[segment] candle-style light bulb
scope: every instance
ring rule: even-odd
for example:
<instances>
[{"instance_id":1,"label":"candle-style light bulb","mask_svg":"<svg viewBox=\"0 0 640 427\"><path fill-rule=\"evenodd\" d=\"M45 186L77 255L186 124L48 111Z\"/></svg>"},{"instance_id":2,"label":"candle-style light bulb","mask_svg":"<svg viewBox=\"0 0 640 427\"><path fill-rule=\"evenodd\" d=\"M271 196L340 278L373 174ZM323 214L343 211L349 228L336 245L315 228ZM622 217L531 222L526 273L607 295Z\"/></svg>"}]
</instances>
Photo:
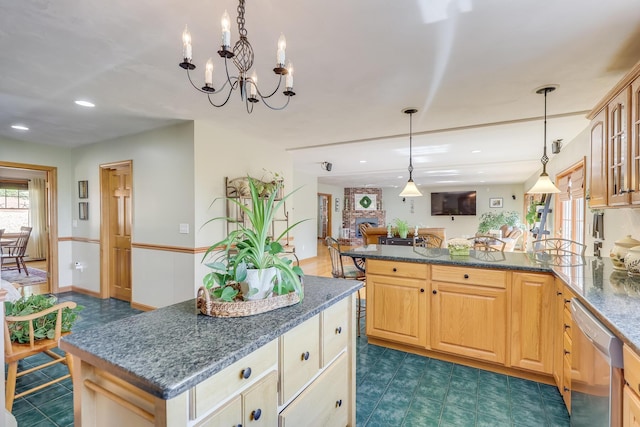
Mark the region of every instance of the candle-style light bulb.
<instances>
[{"instance_id":1,"label":"candle-style light bulb","mask_svg":"<svg viewBox=\"0 0 640 427\"><path fill-rule=\"evenodd\" d=\"M182 34L183 48L183 57L189 61L192 59L191 35L189 31L187 26L185 24L185 28Z\"/></svg>"},{"instance_id":2,"label":"candle-style light bulb","mask_svg":"<svg viewBox=\"0 0 640 427\"><path fill-rule=\"evenodd\" d=\"M278 40L277 59L277 63L279 67L283 67L285 63L285 57L286 41L285 37L282 33Z\"/></svg>"},{"instance_id":3,"label":"candle-style light bulb","mask_svg":"<svg viewBox=\"0 0 640 427\"><path fill-rule=\"evenodd\" d=\"M257 90L257 74L255 70L254 70L251 77L251 80L253 84L250 85L250 97L252 98L256 98Z\"/></svg>"},{"instance_id":4,"label":"candle-style light bulb","mask_svg":"<svg viewBox=\"0 0 640 427\"><path fill-rule=\"evenodd\" d=\"M228 13L225 9L225 11L222 16L221 20L222 34L222 47L225 48L229 48L230 46L230 18Z\"/></svg>"},{"instance_id":5,"label":"candle-style light bulb","mask_svg":"<svg viewBox=\"0 0 640 427\"><path fill-rule=\"evenodd\" d=\"M293 88L293 75L294 69L291 62L289 62L287 67L288 73L286 74L285 85L286 88L289 89Z\"/></svg>"},{"instance_id":6,"label":"candle-style light bulb","mask_svg":"<svg viewBox=\"0 0 640 427\"><path fill-rule=\"evenodd\" d=\"M210 57L206 63L205 70L205 84L210 85L212 85L212 83L213 67L214 69L212 57L211 59Z\"/></svg>"}]
</instances>

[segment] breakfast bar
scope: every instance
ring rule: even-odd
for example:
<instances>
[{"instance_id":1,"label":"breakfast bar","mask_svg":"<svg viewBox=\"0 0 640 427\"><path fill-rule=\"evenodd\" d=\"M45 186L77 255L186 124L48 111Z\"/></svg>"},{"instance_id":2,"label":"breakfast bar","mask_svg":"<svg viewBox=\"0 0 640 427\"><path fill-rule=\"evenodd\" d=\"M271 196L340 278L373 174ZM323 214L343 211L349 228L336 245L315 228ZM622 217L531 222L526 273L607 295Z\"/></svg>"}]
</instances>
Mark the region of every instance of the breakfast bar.
<instances>
[{"instance_id":1,"label":"breakfast bar","mask_svg":"<svg viewBox=\"0 0 640 427\"><path fill-rule=\"evenodd\" d=\"M69 335L61 340L60 348L73 355L74 407L76 425L89 426L184 426L237 425L255 421L257 425L296 425L310 414L330 424L355 425L355 322L354 304L355 292L362 286L361 282L308 276L304 280L304 300L299 304L248 317L216 318L199 314L193 299Z\"/></svg>"}]
</instances>

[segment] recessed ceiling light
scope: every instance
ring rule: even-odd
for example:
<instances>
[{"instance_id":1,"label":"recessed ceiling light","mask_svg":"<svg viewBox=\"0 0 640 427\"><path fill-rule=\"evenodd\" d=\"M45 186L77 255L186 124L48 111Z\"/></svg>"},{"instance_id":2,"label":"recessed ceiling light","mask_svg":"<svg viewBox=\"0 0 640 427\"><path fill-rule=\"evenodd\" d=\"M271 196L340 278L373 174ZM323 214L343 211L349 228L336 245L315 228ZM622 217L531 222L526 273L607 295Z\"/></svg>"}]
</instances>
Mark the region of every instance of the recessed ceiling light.
<instances>
[{"instance_id":1,"label":"recessed ceiling light","mask_svg":"<svg viewBox=\"0 0 640 427\"><path fill-rule=\"evenodd\" d=\"M84 100L76 100L75 103L76 104L80 106L92 108L95 107L95 104L91 102Z\"/></svg>"},{"instance_id":2,"label":"recessed ceiling light","mask_svg":"<svg viewBox=\"0 0 640 427\"><path fill-rule=\"evenodd\" d=\"M480 153L482 151L480 150L472 150L471 153L476 154L476 153Z\"/></svg>"},{"instance_id":3,"label":"recessed ceiling light","mask_svg":"<svg viewBox=\"0 0 640 427\"><path fill-rule=\"evenodd\" d=\"M365 163L368 161L364 160L360 160L360 163Z\"/></svg>"},{"instance_id":4,"label":"recessed ceiling light","mask_svg":"<svg viewBox=\"0 0 640 427\"><path fill-rule=\"evenodd\" d=\"M11 129L12 128L16 130L24 131L28 131L29 129L28 127L20 124L14 124L16 125L11 125Z\"/></svg>"},{"instance_id":5,"label":"recessed ceiling light","mask_svg":"<svg viewBox=\"0 0 640 427\"><path fill-rule=\"evenodd\" d=\"M396 178L401 179L404 177L401 175Z\"/></svg>"}]
</instances>

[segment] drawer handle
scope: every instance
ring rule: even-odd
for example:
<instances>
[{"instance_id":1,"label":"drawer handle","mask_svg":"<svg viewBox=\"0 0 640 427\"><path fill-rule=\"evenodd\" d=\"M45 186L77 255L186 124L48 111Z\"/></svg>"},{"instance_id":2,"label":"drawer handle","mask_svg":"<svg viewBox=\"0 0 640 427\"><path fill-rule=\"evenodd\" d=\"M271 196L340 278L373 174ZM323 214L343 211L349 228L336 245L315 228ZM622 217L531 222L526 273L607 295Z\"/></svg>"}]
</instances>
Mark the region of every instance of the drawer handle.
<instances>
[{"instance_id":1,"label":"drawer handle","mask_svg":"<svg viewBox=\"0 0 640 427\"><path fill-rule=\"evenodd\" d=\"M571 300L569 299L564 299L564 303L567 304L571 302Z\"/></svg>"},{"instance_id":2,"label":"drawer handle","mask_svg":"<svg viewBox=\"0 0 640 427\"><path fill-rule=\"evenodd\" d=\"M564 388L564 392L568 392L571 391L570 388L569 388L565 386Z\"/></svg>"},{"instance_id":3,"label":"drawer handle","mask_svg":"<svg viewBox=\"0 0 640 427\"><path fill-rule=\"evenodd\" d=\"M557 296L561 296L562 294L562 292L561 291L557 291Z\"/></svg>"},{"instance_id":4,"label":"drawer handle","mask_svg":"<svg viewBox=\"0 0 640 427\"><path fill-rule=\"evenodd\" d=\"M393 272L397 272L397 268L394 267L392 270Z\"/></svg>"},{"instance_id":5,"label":"drawer handle","mask_svg":"<svg viewBox=\"0 0 640 427\"><path fill-rule=\"evenodd\" d=\"M564 355L568 355L572 353L571 352L567 350L562 350L564 351Z\"/></svg>"},{"instance_id":6,"label":"drawer handle","mask_svg":"<svg viewBox=\"0 0 640 427\"><path fill-rule=\"evenodd\" d=\"M468 274L464 274L463 278L464 276L464 279L468 279L469 277L469 275Z\"/></svg>"},{"instance_id":7,"label":"drawer handle","mask_svg":"<svg viewBox=\"0 0 640 427\"><path fill-rule=\"evenodd\" d=\"M251 376L252 372L252 371L250 367L247 368L242 370L242 371L241 375L243 379L247 379Z\"/></svg>"},{"instance_id":8,"label":"drawer handle","mask_svg":"<svg viewBox=\"0 0 640 427\"><path fill-rule=\"evenodd\" d=\"M251 415L251 419L256 421L260 419L261 415L261 408L260 410L259 408L253 411L252 411Z\"/></svg>"},{"instance_id":9,"label":"drawer handle","mask_svg":"<svg viewBox=\"0 0 640 427\"><path fill-rule=\"evenodd\" d=\"M341 326L340 326L336 328L335 331L336 334L341 334L342 330Z\"/></svg>"},{"instance_id":10,"label":"drawer handle","mask_svg":"<svg viewBox=\"0 0 640 427\"><path fill-rule=\"evenodd\" d=\"M336 401L336 408L337 408L341 407L342 403L342 399L340 399Z\"/></svg>"},{"instance_id":11,"label":"drawer handle","mask_svg":"<svg viewBox=\"0 0 640 427\"><path fill-rule=\"evenodd\" d=\"M571 328L571 326L567 324L564 324L564 329L566 330Z\"/></svg>"},{"instance_id":12,"label":"drawer handle","mask_svg":"<svg viewBox=\"0 0 640 427\"><path fill-rule=\"evenodd\" d=\"M302 353L301 358L301 360L305 361L309 359L310 354L307 350L306 352Z\"/></svg>"}]
</instances>

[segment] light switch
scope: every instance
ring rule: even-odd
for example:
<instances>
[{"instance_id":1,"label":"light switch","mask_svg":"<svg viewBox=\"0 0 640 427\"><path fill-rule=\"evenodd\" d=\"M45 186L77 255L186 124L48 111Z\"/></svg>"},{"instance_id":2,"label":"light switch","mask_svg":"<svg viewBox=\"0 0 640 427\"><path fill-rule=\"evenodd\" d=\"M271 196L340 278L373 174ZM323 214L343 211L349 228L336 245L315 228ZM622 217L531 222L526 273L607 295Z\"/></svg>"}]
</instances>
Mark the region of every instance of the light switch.
<instances>
[{"instance_id":1,"label":"light switch","mask_svg":"<svg viewBox=\"0 0 640 427\"><path fill-rule=\"evenodd\" d=\"M189 234L189 224L179 224L179 233L182 234Z\"/></svg>"}]
</instances>

